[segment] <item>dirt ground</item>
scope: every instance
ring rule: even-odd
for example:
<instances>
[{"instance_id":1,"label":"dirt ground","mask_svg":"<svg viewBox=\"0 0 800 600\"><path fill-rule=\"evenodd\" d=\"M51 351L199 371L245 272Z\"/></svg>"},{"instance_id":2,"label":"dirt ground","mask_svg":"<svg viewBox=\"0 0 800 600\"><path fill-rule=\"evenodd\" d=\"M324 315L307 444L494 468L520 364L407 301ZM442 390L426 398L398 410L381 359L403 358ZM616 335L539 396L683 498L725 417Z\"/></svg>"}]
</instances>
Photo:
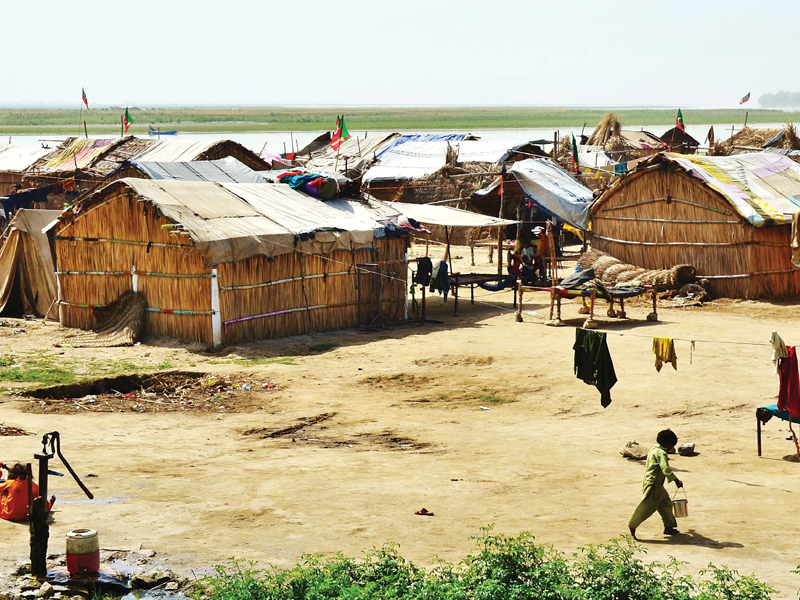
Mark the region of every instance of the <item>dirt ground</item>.
<instances>
[{"instance_id":1,"label":"dirt ground","mask_svg":"<svg viewBox=\"0 0 800 600\"><path fill-rule=\"evenodd\" d=\"M772 420L763 429L763 457L757 457L755 408L776 402L779 378L773 372L768 337L776 329L788 344L800 343L800 306L794 301L767 302L725 301L694 308L661 307L659 322L646 322L647 303L631 303L627 320L609 319L602 304L597 317L607 336L618 379L609 408L601 408L598 390L574 378L572 365L575 328L583 322L575 303L564 304L565 327L545 327L550 298L545 294L526 295L522 323L515 322L511 293L478 291L472 306L465 290L455 317L452 299L429 298L428 316L443 324L412 325L369 333L347 331L252 344L210 353L200 346L168 340L150 340L137 347L96 350L53 346L65 335L56 325L22 321L0 329L0 355L51 357L70 365L126 360L144 371L189 371L229 382L223 390L197 392L200 402L219 401L201 411L184 404L168 411L135 410L146 399L174 404L175 397L154 392L99 411L81 407L62 411L7 393L0 402L0 426L31 435L0 435L0 461L31 461L43 432L60 431L64 455L96 495L90 502L69 477L50 479L57 498L51 532L51 552L63 552L65 532L81 526L99 530L102 548L149 548L169 559L172 570L201 572L232 557L283 566L294 565L304 553L343 553L352 556L389 541L399 543L401 555L421 565L432 566L438 558L456 562L473 548L472 536L489 523L504 534L532 531L538 541L567 552L622 536L640 494L643 463L621 457L622 445L633 439L649 447L660 429L672 428L683 442L695 442L697 456L672 458L672 465L686 486L690 516L679 520L680 538L664 537L657 514L640 527L641 545L653 560L675 556L695 572L712 562L752 574L781 590L779 597L797 597L800 577L789 572L800 564L796 545L800 527L800 464L783 459L795 452L785 423ZM7 571L26 559L29 551L27 526L0 521L0 570ZM655 372L652 336L675 337L679 368ZM491 271L485 250L478 251L478 267L469 267L469 249L459 248L458 271ZM60 401L65 405L94 404L84 397ZM414 515L423 506L436 516ZM51 468L65 472L57 459Z\"/></svg>"}]
</instances>

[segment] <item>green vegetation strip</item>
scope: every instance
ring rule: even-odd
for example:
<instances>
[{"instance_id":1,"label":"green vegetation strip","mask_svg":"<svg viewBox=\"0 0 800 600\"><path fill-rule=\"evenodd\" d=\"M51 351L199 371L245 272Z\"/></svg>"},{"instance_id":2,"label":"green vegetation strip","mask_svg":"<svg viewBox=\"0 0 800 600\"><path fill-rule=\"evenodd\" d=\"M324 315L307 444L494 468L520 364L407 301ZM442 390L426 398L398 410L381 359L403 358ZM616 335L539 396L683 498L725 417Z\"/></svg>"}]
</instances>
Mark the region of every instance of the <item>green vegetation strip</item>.
<instances>
[{"instance_id":1,"label":"green vegetation strip","mask_svg":"<svg viewBox=\"0 0 800 600\"><path fill-rule=\"evenodd\" d=\"M490 534L491 528L486 528L477 540L475 552L456 565L443 561L429 572L404 560L392 544L370 551L359 561L340 555L325 559L319 556L305 556L303 562L288 570L274 568L257 570L254 563L233 562L227 567L217 567L216 574L202 579L193 598L206 600L401 599L413 600L466 599L507 600L539 599L568 600L760 600L769 598L775 591L752 576L742 576L729 568L710 565L695 577L681 572L682 563L672 558L668 563L645 563L637 556L645 551L630 539L581 549L570 558L550 547L536 545L531 534L523 533L516 537Z\"/></svg>"},{"instance_id":2,"label":"green vegetation strip","mask_svg":"<svg viewBox=\"0 0 800 600\"><path fill-rule=\"evenodd\" d=\"M177 129L181 132L218 133L327 131L332 129L338 114L344 114L349 129L411 132L427 130L467 130L515 128L581 128L585 123L590 133L610 108L511 107L360 108L268 108L153 108L133 110L135 121L128 134L146 135L150 124L163 130ZM119 135L122 109L93 109L89 111L58 109L0 109L0 135L38 134L75 135L83 133L82 120L86 121L90 135L112 134ZM622 124L634 127L675 124L676 108L614 110ZM682 114L687 125L732 123L743 124L745 116L745 109L683 109ZM796 117L797 113L774 110L749 109L748 124L780 123Z\"/></svg>"}]
</instances>

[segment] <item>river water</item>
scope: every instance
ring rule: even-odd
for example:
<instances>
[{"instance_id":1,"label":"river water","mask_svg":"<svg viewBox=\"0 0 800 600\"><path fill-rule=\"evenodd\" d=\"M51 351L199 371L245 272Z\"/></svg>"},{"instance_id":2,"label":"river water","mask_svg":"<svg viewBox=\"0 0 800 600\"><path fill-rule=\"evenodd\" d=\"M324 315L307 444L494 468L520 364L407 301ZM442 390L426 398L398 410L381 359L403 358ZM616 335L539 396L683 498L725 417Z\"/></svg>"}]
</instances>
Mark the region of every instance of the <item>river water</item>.
<instances>
[{"instance_id":1,"label":"river water","mask_svg":"<svg viewBox=\"0 0 800 600\"><path fill-rule=\"evenodd\" d=\"M233 140L259 154L264 148L276 154L291 150L293 143L296 150L300 149L325 131L305 132L223 133L180 133L175 136L162 136L164 140L174 139L187 141L216 140ZM577 137L581 134L582 128L566 128L557 130L552 128L526 129L509 129L440 130L427 130L422 133L472 133L484 140L499 141L507 140L517 142L539 140L552 140L557 132L560 137L572 133ZM4 144L9 143L19 147L33 148L45 145L54 148L68 136L37 134L33 135L0 136L0 143ZM717 141L730 138L732 126L736 132L741 129L741 124L729 124L713 124ZM703 145L709 130L710 125L686 125L686 131ZM674 126L625 126L629 130L646 130L658 136L662 135ZM376 131L350 130L350 134L361 138L388 135L390 131ZM756 124L760 128L782 128L784 123ZM594 129L586 127L585 133L589 135ZM104 135L91 137L108 138L114 136Z\"/></svg>"}]
</instances>

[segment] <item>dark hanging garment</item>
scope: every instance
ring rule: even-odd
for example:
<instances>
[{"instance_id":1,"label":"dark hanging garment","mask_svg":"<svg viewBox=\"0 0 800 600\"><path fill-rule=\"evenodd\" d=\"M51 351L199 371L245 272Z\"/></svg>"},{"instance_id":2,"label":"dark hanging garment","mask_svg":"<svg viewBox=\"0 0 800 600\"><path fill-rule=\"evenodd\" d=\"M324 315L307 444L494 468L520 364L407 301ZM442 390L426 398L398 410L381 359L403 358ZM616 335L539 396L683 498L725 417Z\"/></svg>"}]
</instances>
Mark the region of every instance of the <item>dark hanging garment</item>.
<instances>
[{"instance_id":1,"label":"dark hanging garment","mask_svg":"<svg viewBox=\"0 0 800 600\"><path fill-rule=\"evenodd\" d=\"M594 385L601 392L601 404L605 409L611 402L610 390L617 381L612 360L608 348L605 333L600 333L595 331L578 328L576 332L576 339L573 347L574 353L574 370L577 377L589 385Z\"/></svg>"},{"instance_id":2,"label":"dark hanging garment","mask_svg":"<svg viewBox=\"0 0 800 600\"><path fill-rule=\"evenodd\" d=\"M800 381L798 378L798 364L795 346L786 346L788 357L780 359L779 366L780 387L777 406L780 411L786 411L794 418L800 417Z\"/></svg>"},{"instance_id":3,"label":"dark hanging garment","mask_svg":"<svg viewBox=\"0 0 800 600\"><path fill-rule=\"evenodd\" d=\"M418 266L417 271L413 279L414 283L418 283L424 286L428 286L430 283L433 265L431 259L427 257L418 258Z\"/></svg>"}]
</instances>

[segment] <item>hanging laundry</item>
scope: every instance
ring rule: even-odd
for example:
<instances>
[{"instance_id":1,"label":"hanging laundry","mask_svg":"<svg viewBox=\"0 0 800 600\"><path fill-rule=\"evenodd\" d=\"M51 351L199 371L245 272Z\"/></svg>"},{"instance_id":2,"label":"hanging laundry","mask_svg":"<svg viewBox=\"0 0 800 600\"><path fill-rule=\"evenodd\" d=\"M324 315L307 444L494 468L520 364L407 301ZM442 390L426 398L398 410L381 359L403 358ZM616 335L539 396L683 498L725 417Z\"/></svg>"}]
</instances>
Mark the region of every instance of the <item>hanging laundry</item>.
<instances>
[{"instance_id":1,"label":"hanging laundry","mask_svg":"<svg viewBox=\"0 0 800 600\"><path fill-rule=\"evenodd\" d=\"M653 337L653 353L656 357L655 362L656 369L659 373L664 363L671 363L674 369L677 370L677 357L674 346L673 338Z\"/></svg>"},{"instance_id":2,"label":"hanging laundry","mask_svg":"<svg viewBox=\"0 0 800 600\"><path fill-rule=\"evenodd\" d=\"M787 411L791 416L796 418L800 417L800 381L798 378L798 366L795 346L787 346L787 357L780 359L779 367L780 385L777 407L780 411Z\"/></svg>"},{"instance_id":3,"label":"hanging laundry","mask_svg":"<svg viewBox=\"0 0 800 600\"><path fill-rule=\"evenodd\" d=\"M772 345L772 360L774 367L774 373L779 373L779 363L780 359L788 357L787 347L781 337L776 331L772 331L769 341Z\"/></svg>"},{"instance_id":4,"label":"hanging laundry","mask_svg":"<svg viewBox=\"0 0 800 600\"><path fill-rule=\"evenodd\" d=\"M614 386L617 380L613 364L607 344L606 334L579 328L576 331L576 339L573 347L574 353L574 371L577 377L589 385L594 385L601 392L601 404L605 409L611 402L610 389Z\"/></svg>"},{"instance_id":5,"label":"hanging laundry","mask_svg":"<svg viewBox=\"0 0 800 600\"><path fill-rule=\"evenodd\" d=\"M437 291L443 295L445 302L449 291L449 281L447 264L443 259L436 265L434 265L431 276L430 285L430 291L433 292Z\"/></svg>"},{"instance_id":6,"label":"hanging laundry","mask_svg":"<svg viewBox=\"0 0 800 600\"><path fill-rule=\"evenodd\" d=\"M413 278L413 282L421 284L423 286L429 286L432 275L433 268L432 261L427 257L418 258L417 266L418 265L417 271Z\"/></svg>"}]
</instances>

